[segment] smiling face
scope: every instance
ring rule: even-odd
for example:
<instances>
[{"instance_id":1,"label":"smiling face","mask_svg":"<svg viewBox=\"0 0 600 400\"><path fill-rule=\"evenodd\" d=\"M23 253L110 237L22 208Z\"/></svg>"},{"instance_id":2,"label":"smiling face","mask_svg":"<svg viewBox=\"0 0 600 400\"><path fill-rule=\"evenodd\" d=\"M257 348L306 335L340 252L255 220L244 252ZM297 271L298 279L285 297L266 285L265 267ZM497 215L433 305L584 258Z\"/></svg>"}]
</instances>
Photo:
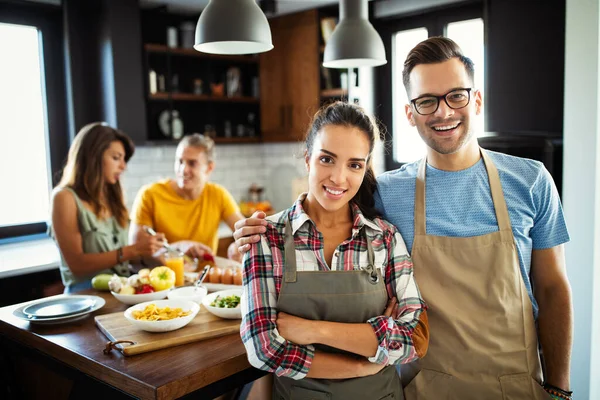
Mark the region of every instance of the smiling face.
<instances>
[{"instance_id":1,"label":"smiling face","mask_svg":"<svg viewBox=\"0 0 600 400\"><path fill-rule=\"evenodd\" d=\"M177 186L182 190L191 191L202 189L208 181L211 173L214 167L214 163L209 161L207 157L206 152L202 147L192 146L183 146L179 145L176 151L175 169Z\"/></svg>"},{"instance_id":2,"label":"smiling face","mask_svg":"<svg viewBox=\"0 0 600 400\"><path fill-rule=\"evenodd\" d=\"M370 144L366 133L355 127L336 125L326 125L316 134L312 147L312 154L307 154L305 158L306 166L309 173L308 179L309 189L307 199L310 203L313 210L315 206L324 210L331 212L339 211L347 206L357 193L363 181L370 152Z\"/></svg>"},{"instance_id":3,"label":"smiling face","mask_svg":"<svg viewBox=\"0 0 600 400\"><path fill-rule=\"evenodd\" d=\"M102 161L102 169L105 182L109 184L115 184L119 181L120 177L126 168L125 153L125 149L121 141L116 140L110 143L109 147L104 151Z\"/></svg>"},{"instance_id":4,"label":"smiling face","mask_svg":"<svg viewBox=\"0 0 600 400\"><path fill-rule=\"evenodd\" d=\"M440 100L438 109L435 113L428 115L419 115L413 105L409 104L405 106L406 115L411 125L416 127L421 137L429 148L440 154L454 154L459 152L468 145L476 144L476 138L473 127L473 119L481 113L483 103L481 92L477 90L471 90L469 103L465 108L453 109L448 106L445 101ZM462 62L456 57L443 62L430 64L420 64L414 67L410 74L410 89L409 98L414 99L426 95L441 96L457 88L472 88L473 84Z\"/></svg>"}]
</instances>

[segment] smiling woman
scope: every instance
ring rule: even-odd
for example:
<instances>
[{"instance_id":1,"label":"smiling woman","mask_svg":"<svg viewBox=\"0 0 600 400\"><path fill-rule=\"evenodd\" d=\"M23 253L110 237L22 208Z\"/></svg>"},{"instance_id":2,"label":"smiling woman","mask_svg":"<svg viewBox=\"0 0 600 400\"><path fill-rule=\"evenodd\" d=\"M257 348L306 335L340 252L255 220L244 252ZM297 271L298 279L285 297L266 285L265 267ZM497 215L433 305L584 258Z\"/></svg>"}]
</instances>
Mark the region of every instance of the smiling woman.
<instances>
[{"instance_id":1,"label":"smiling woman","mask_svg":"<svg viewBox=\"0 0 600 400\"><path fill-rule=\"evenodd\" d=\"M254 367L274 373L274 394L280 399L307 398L403 398L401 386L394 364L407 363L425 355L428 344L427 313L412 274L412 264L402 238L394 226L378 217L373 196L376 184L371 165L372 152L379 133L376 123L363 109L353 104L337 102L321 109L314 117L306 138L305 162L308 173L309 191L300 196L292 208L267 218L264 233L244 258L244 285L241 334L250 362Z\"/></svg>"}]
</instances>

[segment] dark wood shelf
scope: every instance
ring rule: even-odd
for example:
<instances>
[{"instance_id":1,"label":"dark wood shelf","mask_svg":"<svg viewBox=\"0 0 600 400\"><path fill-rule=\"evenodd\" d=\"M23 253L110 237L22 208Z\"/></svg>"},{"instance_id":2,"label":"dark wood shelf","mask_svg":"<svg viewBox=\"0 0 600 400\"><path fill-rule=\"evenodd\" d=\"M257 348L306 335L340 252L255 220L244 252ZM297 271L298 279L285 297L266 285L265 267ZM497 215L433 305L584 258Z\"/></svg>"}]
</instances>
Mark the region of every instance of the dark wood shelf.
<instances>
[{"instance_id":1,"label":"dark wood shelf","mask_svg":"<svg viewBox=\"0 0 600 400\"><path fill-rule=\"evenodd\" d=\"M149 95L149 100L166 101L170 99L176 101L190 101L213 102L236 103L252 103L259 104L260 99L253 97L240 96L232 97L221 96L205 95L198 95L190 93L174 93L161 92Z\"/></svg>"},{"instance_id":2,"label":"dark wood shelf","mask_svg":"<svg viewBox=\"0 0 600 400\"><path fill-rule=\"evenodd\" d=\"M259 57L238 55L220 55L204 53L198 51L192 48L170 48L166 45L146 43L144 46L145 51L149 53L169 54L202 58L214 60L218 60L229 61L239 63L252 63L257 64L259 60Z\"/></svg>"},{"instance_id":3,"label":"dark wood shelf","mask_svg":"<svg viewBox=\"0 0 600 400\"><path fill-rule=\"evenodd\" d=\"M225 144L246 143L257 143L261 142L261 138L259 137L234 137L228 138L222 137L218 137L214 139L214 140L216 144Z\"/></svg>"},{"instance_id":4,"label":"dark wood shelf","mask_svg":"<svg viewBox=\"0 0 600 400\"><path fill-rule=\"evenodd\" d=\"M261 137L253 136L255 137L233 137L229 138L221 137L217 137L213 139L216 144L237 144L258 143L262 142ZM152 146L155 145L177 145L180 141L167 138L163 139L152 139L148 140L143 144Z\"/></svg>"},{"instance_id":5,"label":"dark wood shelf","mask_svg":"<svg viewBox=\"0 0 600 400\"><path fill-rule=\"evenodd\" d=\"M348 96L348 90L346 89L336 88L334 89L330 89L322 90L321 93L321 97L341 97Z\"/></svg>"}]
</instances>

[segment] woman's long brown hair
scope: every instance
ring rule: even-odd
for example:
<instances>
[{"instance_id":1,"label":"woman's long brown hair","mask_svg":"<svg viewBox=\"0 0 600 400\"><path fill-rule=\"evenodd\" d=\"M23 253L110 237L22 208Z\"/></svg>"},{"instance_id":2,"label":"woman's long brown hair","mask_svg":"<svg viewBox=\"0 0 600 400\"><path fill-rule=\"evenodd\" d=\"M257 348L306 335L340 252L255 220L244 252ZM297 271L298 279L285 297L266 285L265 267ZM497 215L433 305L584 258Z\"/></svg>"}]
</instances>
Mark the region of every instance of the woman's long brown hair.
<instances>
[{"instance_id":1,"label":"woman's long brown hair","mask_svg":"<svg viewBox=\"0 0 600 400\"><path fill-rule=\"evenodd\" d=\"M94 213L99 216L108 211L114 216L122 227L126 227L129 219L120 182L113 184L107 184L104 179L103 170L103 155L113 141L121 142L125 150L125 161L128 162L134 152L134 144L126 134L103 123L95 122L85 126L77 133L69 150L68 158L58 187L68 187L74 190L79 197L92 205ZM100 200L103 192L107 204L103 204Z\"/></svg>"}]
</instances>

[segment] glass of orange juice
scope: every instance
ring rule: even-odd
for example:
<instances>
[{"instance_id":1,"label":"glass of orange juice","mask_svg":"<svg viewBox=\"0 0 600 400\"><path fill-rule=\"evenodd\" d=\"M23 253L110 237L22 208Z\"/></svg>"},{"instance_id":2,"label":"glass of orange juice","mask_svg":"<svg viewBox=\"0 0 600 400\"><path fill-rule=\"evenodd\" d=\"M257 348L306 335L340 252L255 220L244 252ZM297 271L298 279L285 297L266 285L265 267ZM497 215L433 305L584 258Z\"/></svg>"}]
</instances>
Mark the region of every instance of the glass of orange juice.
<instances>
[{"instance_id":1,"label":"glass of orange juice","mask_svg":"<svg viewBox=\"0 0 600 400\"><path fill-rule=\"evenodd\" d=\"M174 271L176 276L175 286L180 286L184 285L184 260L183 253L176 251L168 251L164 257L166 266Z\"/></svg>"}]
</instances>

